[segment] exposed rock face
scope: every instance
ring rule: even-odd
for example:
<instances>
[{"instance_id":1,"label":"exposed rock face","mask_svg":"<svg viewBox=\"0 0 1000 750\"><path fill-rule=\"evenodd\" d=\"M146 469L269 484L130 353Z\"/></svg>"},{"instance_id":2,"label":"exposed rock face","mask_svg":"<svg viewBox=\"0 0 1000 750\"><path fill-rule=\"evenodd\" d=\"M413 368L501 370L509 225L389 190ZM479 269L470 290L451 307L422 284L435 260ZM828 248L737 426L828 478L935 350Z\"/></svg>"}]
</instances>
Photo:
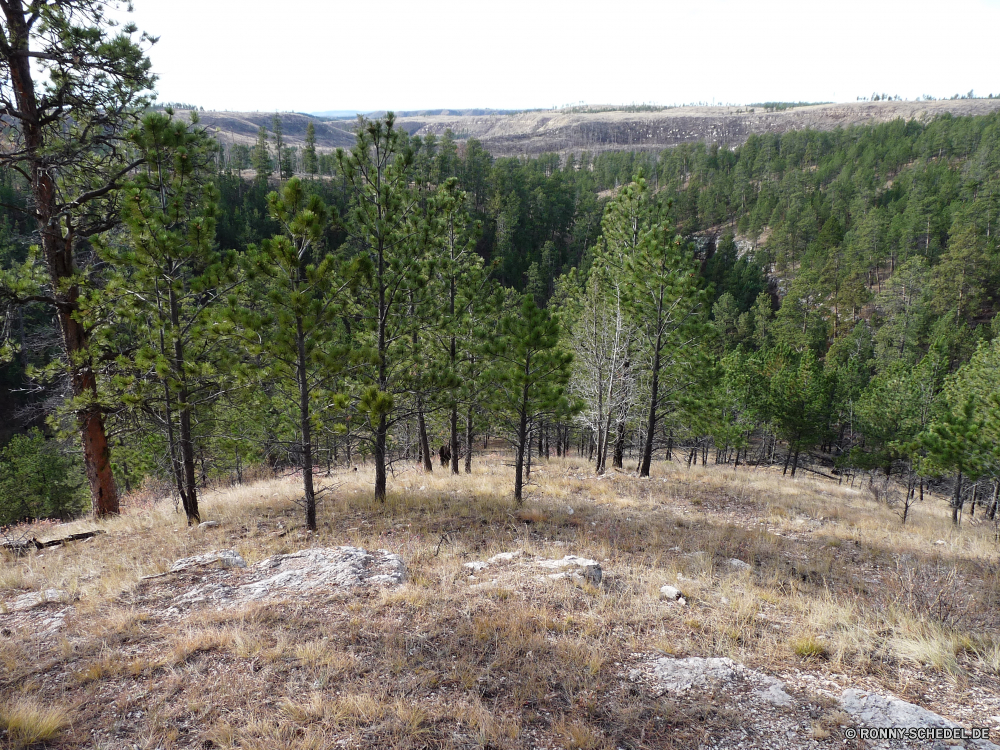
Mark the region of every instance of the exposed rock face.
<instances>
[{"instance_id":1,"label":"exposed rock face","mask_svg":"<svg viewBox=\"0 0 1000 750\"><path fill-rule=\"evenodd\" d=\"M774 706L791 707L795 701L784 689L784 684L775 678L748 668L724 657L691 657L680 659L664 657L654 661L651 666L651 679L663 692L677 694L683 693L695 688L704 688L716 685L738 682L744 683L751 688L753 697ZM638 669L636 677L642 674Z\"/></svg>"},{"instance_id":2,"label":"exposed rock face","mask_svg":"<svg viewBox=\"0 0 1000 750\"><path fill-rule=\"evenodd\" d=\"M603 569L598 561L573 555L567 555L559 559L536 559L519 550L497 554L485 561L470 561L463 565L469 572L470 579L479 574L495 575L503 573L534 572L536 579L549 580L570 579L578 583L585 583L596 586L600 584L603 578Z\"/></svg>"},{"instance_id":3,"label":"exposed rock face","mask_svg":"<svg viewBox=\"0 0 1000 750\"><path fill-rule=\"evenodd\" d=\"M247 597L253 599L266 599L273 593L288 590L303 592L325 587L350 588L365 585L399 585L405 580L405 565L399 556L384 550L370 553L360 548L345 546L336 548L307 549L293 554L273 556L255 565L252 570L255 575L266 575L263 579L244 584L240 587Z\"/></svg>"},{"instance_id":4,"label":"exposed rock face","mask_svg":"<svg viewBox=\"0 0 1000 750\"><path fill-rule=\"evenodd\" d=\"M246 561L234 550L226 549L215 552L178 560L172 566L170 572L179 572L186 569L218 563L220 568L247 568Z\"/></svg>"},{"instance_id":5,"label":"exposed rock face","mask_svg":"<svg viewBox=\"0 0 1000 750\"><path fill-rule=\"evenodd\" d=\"M452 130L458 140L477 138L494 157L560 152L642 150L658 150L684 143L704 142L735 146L744 142L751 134L780 133L808 128L823 130L904 119L926 120L943 114L984 115L1000 108L1000 100L977 99L915 102L892 101L843 103L806 106L775 112L739 107L685 106L645 112L631 112L620 109L557 110L521 112L397 112L396 126L420 137ZM308 122L314 123L318 145L323 149L354 146L354 118L330 121L295 113L283 113L282 118L286 144L302 147ZM225 134L226 139L251 144L256 137L259 126L271 127L272 113L200 112L201 123L210 130Z\"/></svg>"},{"instance_id":6,"label":"exposed rock face","mask_svg":"<svg viewBox=\"0 0 1000 750\"><path fill-rule=\"evenodd\" d=\"M67 602L70 598L68 593L59 589L50 588L42 591L24 594L15 598L8 606L9 612L19 612L31 609L53 602Z\"/></svg>"},{"instance_id":7,"label":"exposed rock face","mask_svg":"<svg viewBox=\"0 0 1000 750\"><path fill-rule=\"evenodd\" d=\"M766 717L778 725L774 708L787 709L781 715L792 717L808 708L809 698L804 704L785 691L785 683L771 676L746 667L728 658L709 658L695 657L683 658L663 657L641 663L627 674L632 682L645 681L658 691L679 697L693 689L722 689L755 718ZM843 691L839 707L853 718L841 724L877 728L944 728L959 729L960 725L926 709L891 696L851 689ZM911 739L878 740L866 746L883 750L900 750L920 747L944 750L952 744ZM955 746L981 750L1000 750L998 746L986 740L966 739ZM776 741L774 747L806 747L789 734L788 742Z\"/></svg>"},{"instance_id":8,"label":"exposed rock face","mask_svg":"<svg viewBox=\"0 0 1000 750\"><path fill-rule=\"evenodd\" d=\"M654 662L653 673L657 681L666 691L675 693L687 691L693 687L703 687L712 683L733 681L744 668L726 657L692 657L680 659L665 657Z\"/></svg>"},{"instance_id":9,"label":"exposed rock face","mask_svg":"<svg viewBox=\"0 0 1000 750\"><path fill-rule=\"evenodd\" d=\"M170 572L189 579L191 586L170 601L170 607L179 609L205 603L226 606L252 601L272 601L309 597L322 592L332 592L373 585L398 585L406 579L406 568L400 556L384 550L369 552L358 547L343 546L331 548L314 548L284 555L277 555L250 566L234 550L223 550L180 560L173 565Z\"/></svg>"},{"instance_id":10,"label":"exposed rock face","mask_svg":"<svg viewBox=\"0 0 1000 750\"><path fill-rule=\"evenodd\" d=\"M861 724L868 727L889 728L958 728L959 725L939 715L921 707L891 696L886 696L854 689L844 690L841 700L841 707ZM983 750L1000 750L997 745L986 740L968 740L968 745Z\"/></svg>"}]
</instances>

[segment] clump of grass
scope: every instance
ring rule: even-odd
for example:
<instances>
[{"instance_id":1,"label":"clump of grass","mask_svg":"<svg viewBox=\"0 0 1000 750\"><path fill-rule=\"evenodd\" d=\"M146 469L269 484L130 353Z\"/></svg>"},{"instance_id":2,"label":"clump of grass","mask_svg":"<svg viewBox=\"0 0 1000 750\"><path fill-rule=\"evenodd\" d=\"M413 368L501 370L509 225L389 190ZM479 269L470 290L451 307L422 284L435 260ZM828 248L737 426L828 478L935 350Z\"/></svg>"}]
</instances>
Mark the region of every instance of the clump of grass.
<instances>
[{"instance_id":1,"label":"clump of grass","mask_svg":"<svg viewBox=\"0 0 1000 750\"><path fill-rule=\"evenodd\" d=\"M567 742L567 747L576 750L595 750L605 745L603 736L595 729L582 723L564 720L558 721L554 728L557 734L561 735Z\"/></svg>"},{"instance_id":2,"label":"clump of grass","mask_svg":"<svg viewBox=\"0 0 1000 750\"><path fill-rule=\"evenodd\" d=\"M806 635L793 639L790 645L793 652L798 656L804 659L826 659L829 655L829 649L825 644L814 636L810 635Z\"/></svg>"},{"instance_id":3,"label":"clump of grass","mask_svg":"<svg viewBox=\"0 0 1000 750\"><path fill-rule=\"evenodd\" d=\"M0 726L6 730L8 741L15 750L54 740L64 728L69 725L69 712L65 707L51 705L42 707L35 698L23 697L0 706Z\"/></svg>"}]
</instances>

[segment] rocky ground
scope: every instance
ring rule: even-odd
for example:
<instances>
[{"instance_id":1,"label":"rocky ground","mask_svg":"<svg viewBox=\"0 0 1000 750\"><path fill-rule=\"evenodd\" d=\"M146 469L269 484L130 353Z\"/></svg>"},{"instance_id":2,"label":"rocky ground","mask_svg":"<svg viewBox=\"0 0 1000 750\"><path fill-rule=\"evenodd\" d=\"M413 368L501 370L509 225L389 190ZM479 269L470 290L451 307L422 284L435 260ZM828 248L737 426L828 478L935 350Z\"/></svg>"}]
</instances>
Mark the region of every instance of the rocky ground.
<instances>
[{"instance_id":1,"label":"rocky ground","mask_svg":"<svg viewBox=\"0 0 1000 750\"><path fill-rule=\"evenodd\" d=\"M907 526L860 491L820 479L781 481L767 472L659 467L650 481L623 475L595 478L577 461L543 463L528 503L519 509L505 497L507 467L497 460L469 478L402 473L386 505L372 504L364 470L330 479L338 496L324 507L318 534L303 531L293 483L279 481L209 495L202 527L188 531L169 505L128 513L95 538L4 556L0 568L0 742L27 747L24 716L54 719L48 746L70 748L290 747L621 748L994 748L976 740L870 740L850 735L864 727L951 728L987 727L1000 737L1000 661L995 640L997 547L987 526L949 529L943 507L928 499ZM948 582L950 615L943 611L917 582ZM88 527L79 523L45 531L52 536Z\"/></svg>"}]
</instances>

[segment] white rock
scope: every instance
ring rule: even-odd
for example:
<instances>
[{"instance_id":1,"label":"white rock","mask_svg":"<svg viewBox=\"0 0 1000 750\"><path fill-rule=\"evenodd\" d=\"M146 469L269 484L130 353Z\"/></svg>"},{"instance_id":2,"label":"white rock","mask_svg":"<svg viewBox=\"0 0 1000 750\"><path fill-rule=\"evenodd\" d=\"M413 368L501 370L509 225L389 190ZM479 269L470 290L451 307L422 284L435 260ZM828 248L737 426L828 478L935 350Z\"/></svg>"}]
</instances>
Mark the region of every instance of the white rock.
<instances>
[{"instance_id":1,"label":"white rock","mask_svg":"<svg viewBox=\"0 0 1000 750\"><path fill-rule=\"evenodd\" d=\"M313 548L287 555L278 555L260 562L253 567L253 573L271 574L264 579L240 585L241 596L252 599L267 598L273 591L280 590L303 592L322 587L350 588L366 584L399 584L405 580L405 566L399 556L384 550L377 550L378 557L360 548L345 546L334 548Z\"/></svg>"},{"instance_id":2,"label":"white rock","mask_svg":"<svg viewBox=\"0 0 1000 750\"><path fill-rule=\"evenodd\" d=\"M487 564L492 564L500 562L508 562L522 555L522 551L520 550L509 552L499 553L486 560Z\"/></svg>"},{"instance_id":3,"label":"white rock","mask_svg":"<svg viewBox=\"0 0 1000 750\"><path fill-rule=\"evenodd\" d=\"M775 706L784 707L792 706L794 702L793 698L784 690L784 684L776 679L768 677L766 679L769 683L766 688L754 691L755 696Z\"/></svg>"},{"instance_id":4,"label":"white rock","mask_svg":"<svg viewBox=\"0 0 1000 750\"><path fill-rule=\"evenodd\" d=\"M535 564L540 568L558 570L562 571L548 576L553 579L560 578L571 578L594 585L599 585L603 578L603 571L601 566L597 561L572 555L568 555L558 560L540 560Z\"/></svg>"},{"instance_id":5,"label":"white rock","mask_svg":"<svg viewBox=\"0 0 1000 750\"><path fill-rule=\"evenodd\" d=\"M731 558L728 562L730 566L738 570L744 571L751 569L751 565L743 561L736 558Z\"/></svg>"},{"instance_id":6,"label":"white rock","mask_svg":"<svg viewBox=\"0 0 1000 750\"><path fill-rule=\"evenodd\" d=\"M536 563L538 567L555 569L575 567L585 567L600 566L597 561L572 555L567 555L562 558L554 560L541 560Z\"/></svg>"},{"instance_id":7,"label":"white rock","mask_svg":"<svg viewBox=\"0 0 1000 750\"><path fill-rule=\"evenodd\" d=\"M52 602L62 602L67 601L70 597L68 593L59 589L51 588L38 592L33 592L16 597L8 606L8 611L14 612L28 610Z\"/></svg>"},{"instance_id":8,"label":"white rock","mask_svg":"<svg viewBox=\"0 0 1000 750\"><path fill-rule=\"evenodd\" d=\"M488 567L488 563L481 561L473 561L462 564L463 566L471 571L470 575L480 571Z\"/></svg>"},{"instance_id":9,"label":"white rock","mask_svg":"<svg viewBox=\"0 0 1000 750\"><path fill-rule=\"evenodd\" d=\"M246 562L235 550L226 549L177 560L171 568L169 572L179 572L194 567L210 565L217 562L221 568L247 568Z\"/></svg>"},{"instance_id":10,"label":"white rock","mask_svg":"<svg viewBox=\"0 0 1000 750\"><path fill-rule=\"evenodd\" d=\"M216 576L180 594L171 602L174 608L200 603L214 603L222 606L243 601L279 600L304 594L312 594L323 589L348 589L365 585L393 585L403 583L406 575L405 565L399 556L385 550L379 550L374 553L355 547L346 546L331 548L313 548L265 559L248 569L245 574L226 573L221 580ZM182 570L217 562L225 568L246 567L246 563L230 549L178 561L173 569Z\"/></svg>"},{"instance_id":11,"label":"white rock","mask_svg":"<svg viewBox=\"0 0 1000 750\"><path fill-rule=\"evenodd\" d=\"M217 520L210 520L199 523L198 526L194 527L197 530L203 530L220 526L220 522Z\"/></svg>"},{"instance_id":12,"label":"white rock","mask_svg":"<svg viewBox=\"0 0 1000 750\"><path fill-rule=\"evenodd\" d=\"M875 727L958 727L959 725L941 716L919 706L907 702L890 695L881 695L855 689L848 689L843 692L840 703L843 710L865 725ZM971 740L972 745L983 750L1000 750L997 745L985 740Z\"/></svg>"},{"instance_id":13,"label":"white rock","mask_svg":"<svg viewBox=\"0 0 1000 750\"><path fill-rule=\"evenodd\" d=\"M683 598L682 592L674 586L664 585L659 589L661 598L677 601Z\"/></svg>"},{"instance_id":14,"label":"white rock","mask_svg":"<svg viewBox=\"0 0 1000 750\"><path fill-rule=\"evenodd\" d=\"M694 686L704 686L714 682L728 682L736 678L740 666L727 657L690 657L682 659L663 657L653 663L653 673L658 683L668 692L684 692Z\"/></svg>"}]
</instances>

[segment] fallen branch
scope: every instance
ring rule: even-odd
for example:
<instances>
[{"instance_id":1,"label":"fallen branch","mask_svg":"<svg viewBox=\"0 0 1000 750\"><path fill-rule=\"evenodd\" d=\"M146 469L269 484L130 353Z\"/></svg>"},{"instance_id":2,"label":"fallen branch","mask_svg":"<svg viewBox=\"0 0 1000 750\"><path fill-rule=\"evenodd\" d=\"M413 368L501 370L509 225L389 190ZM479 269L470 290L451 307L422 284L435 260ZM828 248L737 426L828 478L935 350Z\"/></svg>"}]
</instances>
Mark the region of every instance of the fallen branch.
<instances>
[{"instance_id":1,"label":"fallen branch","mask_svg":"<svg viewBox=\"0 0 1000 750\"><path fill-rule=\"evenodd\" d=\"M92 530L92 531L76 533L57 539L45 541L40 541L34 537L24 539L12 540L6 540L0 544L0 548L9 549L17 555L23 554L32 548L39 550L52 547L59 546L67 542L85 540L106 532L102 530Z\"/></svg>"}]
</instances>

